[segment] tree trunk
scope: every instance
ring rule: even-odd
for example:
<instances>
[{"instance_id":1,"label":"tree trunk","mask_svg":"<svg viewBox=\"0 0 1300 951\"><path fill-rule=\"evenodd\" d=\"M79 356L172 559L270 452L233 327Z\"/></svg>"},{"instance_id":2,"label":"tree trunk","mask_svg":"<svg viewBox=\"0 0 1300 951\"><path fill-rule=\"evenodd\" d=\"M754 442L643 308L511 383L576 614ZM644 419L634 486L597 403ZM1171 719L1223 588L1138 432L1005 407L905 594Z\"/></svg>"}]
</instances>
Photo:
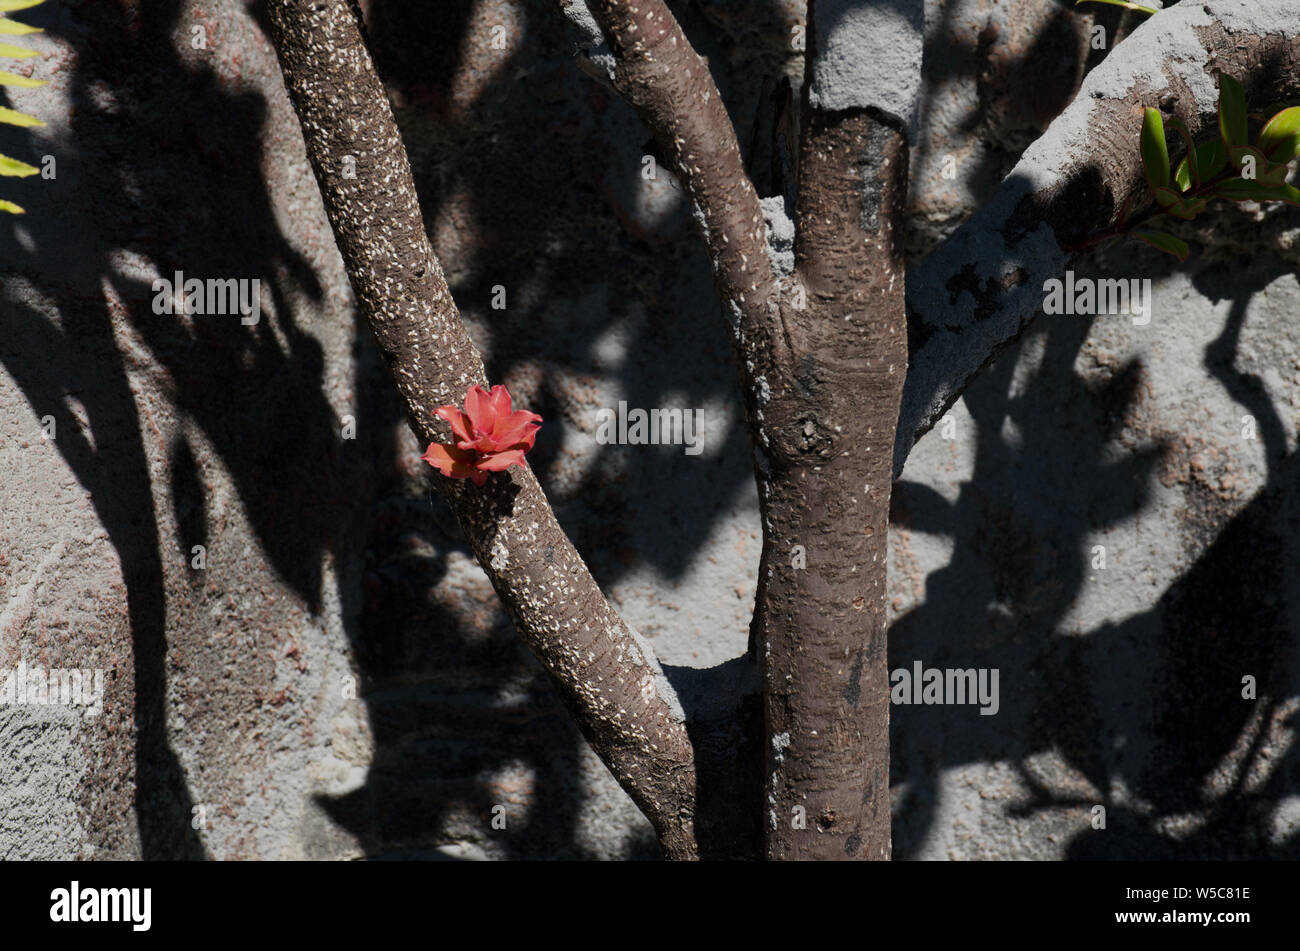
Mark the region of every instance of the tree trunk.
<instances>
[{"instance_id":1,"label":"tree trunk","mask_svg":"<svg viewBox=\"0 0 1300 951\"><path fill-rule=\"evenodd\" d=\"M903 260L897 231L907 184L907 141L898 126L866 110L835 113L811 112L804 128L797 213L796 271L784 311L794 361L761 413L766 443L760 468L760 500L765 532L761 600L754 620L764 679L768 803L766 850L769 859L888 859L890 855L889 704L885 611L888 523L894 431L907 361Z\"/></svg>"}]
</instances>

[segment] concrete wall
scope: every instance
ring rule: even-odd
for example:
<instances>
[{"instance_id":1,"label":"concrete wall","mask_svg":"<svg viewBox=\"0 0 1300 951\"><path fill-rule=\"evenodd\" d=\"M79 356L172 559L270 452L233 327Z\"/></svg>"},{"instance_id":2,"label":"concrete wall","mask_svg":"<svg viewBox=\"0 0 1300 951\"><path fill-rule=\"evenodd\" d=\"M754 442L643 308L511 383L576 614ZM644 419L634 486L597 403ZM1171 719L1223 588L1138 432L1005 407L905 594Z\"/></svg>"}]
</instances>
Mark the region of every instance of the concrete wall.
<instances>
[{"instance_id":1,"label":"concrete wall","mask_svg":"<svg viewBox=\"0 0 1300 951\"><path fill-rule=\"evenodd\" d=\"M103 712L35 705L0 707L0 857L654 857L650 829L584 744L508 624L432 484L354 307L266 36L246 4L50 2L24 16L47 29L32 68L50 87L11 91L11 103L48 120L43 130L0 129L0 151L35 163L54 154L58 177L0 183L30 214L0 227L0 677L20 664L106 670ZM1296 212L1241 206L1185 230L1196 250L1185 267L1135 244L1117 244L1076 265L1077 275L1151 279L1151 318L1043 316L915 449L897 489L891 561L891 665L998 668L1001 708L895 706L896 855L902 858L1299 855L1300 779L1293 737L1297 707L1295 438L1300 392ZM547 420L531 458L566 528L617 605L670 665L708 667L743 653L760 546L756 501L724 332L698 240L671 175L641 178L650 138L630 111L575 67L566 25L545 0L439 5L370 0L370 33L402 123L438 252L492 377ZM914 162L911 249L920 256L980 203L1071 93L1084 68L1093 15L1113 42L1120 11L1086 14L1049 0L934 0L927 4L926 89ZM763 194L780 192L767 144L786 121L780 77L799 75L790 42L800 3L673 3L717 74ZM256 327L232 317L155 315L151 281L180 269L188 276L260 279L266 308ZM596 413L617 404L704 409L705 451L596 444ZM1107 805L1107 829L1091 829L1093 805ZM1258 699L1241 699L1242 676L1257 678Z\"/></svg>"}]
</instances>

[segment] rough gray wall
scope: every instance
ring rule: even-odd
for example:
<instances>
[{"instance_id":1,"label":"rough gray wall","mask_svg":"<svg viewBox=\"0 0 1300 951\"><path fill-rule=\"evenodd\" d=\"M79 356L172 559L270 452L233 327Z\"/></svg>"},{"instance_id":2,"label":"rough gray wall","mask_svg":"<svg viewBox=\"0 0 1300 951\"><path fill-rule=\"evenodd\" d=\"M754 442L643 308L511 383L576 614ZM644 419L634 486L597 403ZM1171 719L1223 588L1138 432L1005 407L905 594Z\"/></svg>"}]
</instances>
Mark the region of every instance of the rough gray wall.
<instances>
[{"instance_id":1,"label":"rough gray wall","mask_svg":"<svg viewBox=\"0 0 1300 951\"><path fill-rule=\"evenodd\" d=\"M649 827L590 753L514 635L430 483L352 304L267 40L244 3L134 5L54 0L25 17L47 29L33 70L52 86L10 95L48 128L4 131L0 150L34 162L54 153L59 177L3 186L30 214L0 229L0 473L0 676L22 662L113 670L99 718L58 707L0 707L0 857L652 857ZM891 556L891 665L998 667L1002 707L990 718L971 707L894 707L896 856L901 858L1296 855L1300 844L1300 781L1292 734L1297 706L1295 436L1300 394L1296 213L1241 207L1187 231L1197 249L1183 268L1137 245L1119 244L1076 266L1078 274L1153 278L1153 319L1042 317L915 449L898 488ZM641 178L650 138L629 110L574 66L566 25L545 0L439 5L370 0L370 33L404 128L437 249L492 376L547 420L531 460L594 574L669 666L710 667L743 652L760 546L756 501L717 301L675 182ZM1069 98L1083 70L1093 16L1114 36L1120 11L1086 14L1050 0L931 0L927 5L926 75L914 163L911 248L920 255L988 196L1023 148ZM787 120L780 77L798 75L789 42L801 3L673 3L717 75L764 196L783 190L769 143ZM267 305L261 323L154 315L150 282L178 268L195 277L261 278ZM595 444L596 412L618 403L704 409L705 451ZM1258 677L1260 700L1240 699L1242 675ZM1095 803L1108 805L1107 830L1090 828ZM193 545L207 547L208 568L190 568ZM507 289L507 309L490 307L496 285Z\"/></svg>"}]
</instances>

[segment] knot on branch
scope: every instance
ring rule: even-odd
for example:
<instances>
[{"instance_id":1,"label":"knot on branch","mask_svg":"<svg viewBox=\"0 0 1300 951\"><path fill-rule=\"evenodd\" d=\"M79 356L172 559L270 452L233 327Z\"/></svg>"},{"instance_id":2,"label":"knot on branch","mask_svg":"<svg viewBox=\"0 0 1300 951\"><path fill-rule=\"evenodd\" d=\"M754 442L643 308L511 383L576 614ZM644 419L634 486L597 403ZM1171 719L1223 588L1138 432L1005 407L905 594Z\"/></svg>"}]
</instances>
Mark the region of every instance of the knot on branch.
<instances>
[{"instance_id":1,"label":"knot on branch","mask_svg":"<svg viewBox=\"0 0 1300 951\"><path fill-rule=\"evenodd\" d=\"M823 465L835 457L837 445L843 434L822 422L823 415L805 406L791 407L792 411L779 414L765 413L769 438L769 457L772 465L776 468Z\"/></svg>"}]
</instances>

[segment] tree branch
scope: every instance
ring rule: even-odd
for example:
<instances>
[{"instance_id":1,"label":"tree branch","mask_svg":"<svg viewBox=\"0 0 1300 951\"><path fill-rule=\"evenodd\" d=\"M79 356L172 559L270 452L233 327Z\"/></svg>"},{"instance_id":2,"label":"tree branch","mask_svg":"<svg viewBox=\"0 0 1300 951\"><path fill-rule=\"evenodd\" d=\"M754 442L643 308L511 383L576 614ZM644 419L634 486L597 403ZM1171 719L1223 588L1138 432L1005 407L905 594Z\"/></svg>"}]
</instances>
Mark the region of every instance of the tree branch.
<instances>
[{"instance_id":1,"label":"tree branch","mask_svg":"<svg viewBox=\"0 0 1300 951\"><path fill-rule=\"evenodd\" d=\"M911 364L904 390L893 468L897 478L913 445L953 404L973 378L1024 331L1042 309L1044 281L1061 276L1070 257L1066 249L1086 233L1110 224L1126 198L1139 205L1146 193L1137 143L1145 106L1162 107L1183 118L1197 137L1214 128L1217 97L1215 75L1223 70L1243 83L1250 103L1294 102L1300 95L1300 27L1294 0L1204 0L1172 7L1150 17L1089 74L1073 102L1027 151L987 205L912 271L908 292Z\"/></svg>"},{"instance_id":2,"label":"tree branch","mask_svg":"<svg viewBox=\"0 0 1300 951\"><path fill-rule=\"evenodd\" d=\"M906 134L919 86L921 5L902 13L862 0L828 0L813 18L815 48L809 50L809 94L801 151L795 276L779 291L769 262L760 205L741 163L731 123L702 59L692 51L661 0L562 0L562 6L586 37L594 67L636 110L658 139L695 202L719 291L734 320L762 512L764 543L751 637L764 676L765 850L768 858L887 858L890 853L887 653L885 649L885 568L892 448L906 360L905 284L898 226L906 192ZM891 55L864 65L852 49L866 32L870 41L896 43ZM793 550L808 564L790 563Z\"/></svg>"},{"instance_id":3,"label":"tree branch","mask_svg":"<svg viewBox=\"0 0 1300 951\"><path fill-rule=\"evenodd\" d=\"M487 383L483 365L460 319L424 227L407 156L388 101L348 0L267 0L271 33L331 225L358 303L406 405L410 423L422 442L449 441L449 429L431 414L438 405L461 402L468 386ZM521 636L551 676L562 699L598 755L653 824L668 857L697 858L694 832L695 767L681 709L651 650L609 604L555 518L531 469L514 469L492 476L484 487L434 476Z\"/></svg>"},{"instance_id":4,"label":"tree branch","mask_svg":"<svg viewBox=\"0 0 1300 951\"><path fill-rule=\"evenodd\" d=\"M768 255L766 229L757 193L745 170L734 128L705 59L697 54L662 0L559 0L562 12L583 31L595 59L618 93L635 109L653 135L690 198L706 244L716 286L733 329L733 340L748 392L783 343L776 303L777 283Z\"/></svg>"}]
</instances>

